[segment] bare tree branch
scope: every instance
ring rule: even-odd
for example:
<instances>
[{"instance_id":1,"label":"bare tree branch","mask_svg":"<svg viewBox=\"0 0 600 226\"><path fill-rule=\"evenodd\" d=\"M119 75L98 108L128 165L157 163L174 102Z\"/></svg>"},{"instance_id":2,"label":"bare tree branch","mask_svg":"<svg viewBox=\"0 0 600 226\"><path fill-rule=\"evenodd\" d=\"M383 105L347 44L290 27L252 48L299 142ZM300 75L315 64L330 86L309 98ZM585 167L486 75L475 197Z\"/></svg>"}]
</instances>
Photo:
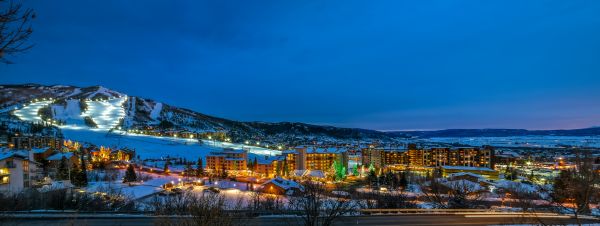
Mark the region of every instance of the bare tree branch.
<instances>
[{"instance_id":1,"label":"bare tree branch","mask_svg":"<svg viewBox=\"0 0 600 226\"><path fill-rule=\"evenodd\" d=\"M31 49L33 45L28 43L29 38L33 31L31 26L31 22L35 17L35 12L31 9L24 8L21 3L15 3L12 1L0 0L0 62L7 64L10 64L14 63L7 58L9 56L13 56Z\"/></svg>"}]
</instances>

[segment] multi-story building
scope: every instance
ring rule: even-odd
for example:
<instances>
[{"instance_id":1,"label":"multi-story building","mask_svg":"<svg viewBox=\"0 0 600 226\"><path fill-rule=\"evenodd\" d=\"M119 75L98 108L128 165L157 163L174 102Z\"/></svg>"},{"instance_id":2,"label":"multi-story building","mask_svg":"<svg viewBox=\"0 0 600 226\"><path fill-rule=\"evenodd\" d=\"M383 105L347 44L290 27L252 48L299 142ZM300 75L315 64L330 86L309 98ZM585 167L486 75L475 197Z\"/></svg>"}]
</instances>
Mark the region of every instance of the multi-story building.
<instances>
[{"instance_id":1,"label":"multi-story building","mask_svg":"<svg viewBox=\"0 0 600 226\"><path fill-rule=\"evenodd\" d=\"M377 168L383 168L392 165L405 165L409 167L430 167L453 166L478 167L483 167L493 169L494 165L493 163L494 149L487 147L480 148L478 147L467 147L451 148L445 147L423 148L419 148L410 145L408 149L396 149L374 148L363 149L362 165L368 165L372 164Z\"/></svg>"},{"instance_id":2,"label":"multi-story building","mask_svg":"<svg viewBox=\"0 0 600 226\"><path fill-rule=\"evenodd\" d=\"M32 152L27 151L4 150L0 152L0 192L20 192L22 189L31 187L34 181L40 179L41 175L35 163L29 160L34 158Z\"/></svg>"},{"instance_id":3,"label":"multi-story building","mask_svg":"<svg viewBox=\"0 0 600 226\"><path fill-rule=\"evenodd\" d=\"M15 136L10 139L9 147L16 149L26 149L39 148L50 147L56 149L60 149L62 145L62 139L56 137L46 136Z\"/></svg>"},{"instance_id":4,"label":"multi-story building","mask_svg":"<svg viewBox=\"0 0 600 226\"><path fill-rule=\"evenodd\" d=\"M347 149L334 147L327 148L308 146L299 146L301 147L296 147L296 151L294 155L295 163L295 170L317 170L326 171L330 169L335 161L342 163L344 167L348 168L348 156Z\"/></svg>"},{"instance_id":5,"label":"multi-story building","mask_svg":"<svg viewBox=\"0 0 600 226\"><path fill-rule=\"evenodd\" d=\"M207 162L207 166L206 168L210 171L217 173L221 173L223 170L228 171L238 171L247 170L247 152L244 150L225 149L220 152L211 152L206 158Z\"/></svg>"},{"instance_id":6,"label":"multi-story building","mask_svg":"<svg viewBox=\"0 0 600 226\"><path fill-rule=\"evenodd\" d=\"M409 159L408 150L404 148L366 148L362 150L362 157L361 161L363 165L368 166L372 165L376 168L381 168L387 166L405 164L409 164Z\"/></svg>"}]
</instances>

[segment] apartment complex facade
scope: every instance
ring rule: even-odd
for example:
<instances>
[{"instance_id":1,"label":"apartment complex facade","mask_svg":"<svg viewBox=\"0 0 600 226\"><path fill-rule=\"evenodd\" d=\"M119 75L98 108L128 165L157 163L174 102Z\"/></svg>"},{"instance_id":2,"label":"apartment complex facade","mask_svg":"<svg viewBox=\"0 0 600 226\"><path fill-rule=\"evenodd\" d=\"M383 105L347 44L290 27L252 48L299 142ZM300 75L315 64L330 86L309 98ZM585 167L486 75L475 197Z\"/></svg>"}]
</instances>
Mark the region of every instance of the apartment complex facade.
<instances>
[{"instance_id":1,"label":"apartment complex facade","mask_svg":"<svg viewBox=\"0 0 600 226\"><path fill-rule=\"evenodd\" d=\"M287 165L293 164L294 170L315 170L326 171L330 169L335 161L341 162L346 169L348 168L348 152L346 148L329 147L303 146L295 147L295 152L289 152L286 157L286 160L291 162Z\"/></svg>"},{"instance_id":2,"label":"apartment complex facade","mask_svg":"<svg viewBox=\"0 0 600 226\"><path fill-rule=\"evenodd\" d=\"M494 149L490 147L459 147L455 148L445 147L418 148L414 146L406 148L398 149L387 148L366 148L362 150L362 165L372 165L377 168L384 168L393 165L402 165L410 167L430 167L453 166L478 167L494 169L494 164L493 160L494 156Z\"/></svg>"},{"instance_id":3,"label":"apartment complex facade","mask_svg":"<svg viewBox=\"0 0 600 226\"><path fill-rule=\"evenodd\" d=\"M247 170L247 151L243 150L225 149L223 151L217 152L211 152L206 158L206 169L212 172L217 173L222 173L223 170L228 171L243 171Z\"/></svg>"},{"instance_id":4,"label":"apartment complex facade","mask_svg":"<svg viewBox=\"0 0 600 226\"><path fill-rule=\"evenodd\" d=\"M19 150L24 149L22 150L37 148L44 148L48 147L53 148L59 150L62 146L62 139L56 137L48 136L15 136L10 138L10 141L8 145L11 148Z\"/></svg>"}]
</instances>

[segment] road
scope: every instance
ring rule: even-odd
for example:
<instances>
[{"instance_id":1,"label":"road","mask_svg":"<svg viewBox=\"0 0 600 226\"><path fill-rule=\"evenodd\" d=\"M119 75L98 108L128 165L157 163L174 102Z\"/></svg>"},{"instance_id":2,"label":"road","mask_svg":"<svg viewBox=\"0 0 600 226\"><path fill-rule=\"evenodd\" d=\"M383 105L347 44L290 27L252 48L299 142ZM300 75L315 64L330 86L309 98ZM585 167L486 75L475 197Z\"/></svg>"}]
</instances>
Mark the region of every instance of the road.
<instances>
[{"instance_id":1,"label":"road","mask_svg":"<svg viewBox=\"0 0 600 226\"><path fill-rule=\"evenodd\" d=\"M542 220L544 224L573 224L577 222L573 219L555 218L545 218L539 219L514 216L480 216L474 217L471 215L381 215L377 216L368 216L346 217L340 218L334 225L346 226L355 225L460 225L487 225L510 224L540 224L539 220ZM151 217L103 217L97 218L91 217L87 217L83 219L71 218L12 218L0 220L0 225L23 225L46 226L70 225L87 226L111 226L130 225L134 226L149 225L161 225L160 222L181 220L181 218L177 219L171 219ZM258 218L240 220L236 225L245 225L249 226L260 225L285 226L302 225L301 219L297 218L281 217L262 217ZM582 223L590 224L593 223L600 224L600 221L588 220L582 220Z\"/></svg>"}]
</instances>

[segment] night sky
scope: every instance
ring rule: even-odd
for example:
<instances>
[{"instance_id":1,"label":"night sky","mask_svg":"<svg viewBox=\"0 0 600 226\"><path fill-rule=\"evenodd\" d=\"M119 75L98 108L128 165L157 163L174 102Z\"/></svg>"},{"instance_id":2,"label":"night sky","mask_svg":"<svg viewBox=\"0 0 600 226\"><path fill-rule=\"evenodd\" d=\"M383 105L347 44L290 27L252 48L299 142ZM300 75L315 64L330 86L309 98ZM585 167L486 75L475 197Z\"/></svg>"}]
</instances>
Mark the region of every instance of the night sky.
<instances>
[{"instance_id":1,"label":"night sky","mask_svg":"<svg viewBox=\"0 0 600 226\"><path fill-rule=\"evenodd\" d=\"M123 0L95 1L27 0L26 4L37 12L32 39L35 47L26 54L11 58L17 64L0 66L0 83L8 84L21 83L64 84L81 86L100 85L132 95L139 96L225 118L248 121L291 121L385 130L472 128L570 129L600 125L600 1L522 1L422 1L319 1L181 1Z\"/></svg>"}]
</instances>

